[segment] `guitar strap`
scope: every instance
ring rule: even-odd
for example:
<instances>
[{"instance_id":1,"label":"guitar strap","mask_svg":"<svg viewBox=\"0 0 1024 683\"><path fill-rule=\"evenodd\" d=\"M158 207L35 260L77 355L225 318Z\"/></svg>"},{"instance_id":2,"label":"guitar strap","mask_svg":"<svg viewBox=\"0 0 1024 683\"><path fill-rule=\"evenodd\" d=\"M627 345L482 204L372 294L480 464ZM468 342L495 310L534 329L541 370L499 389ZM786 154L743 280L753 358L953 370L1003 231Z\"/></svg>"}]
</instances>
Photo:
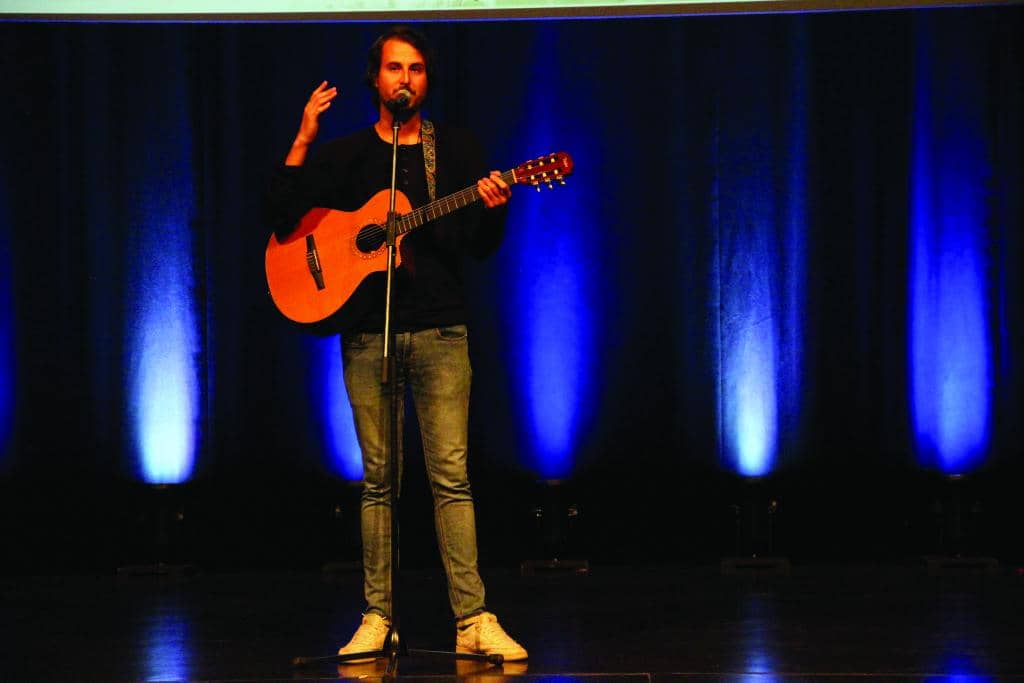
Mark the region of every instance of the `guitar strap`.
<instances>
[{"instance_id":1,"label":"guitar strap","mask_svg":"<svg viewBox=\"0 0 1024 683\"><path fill-rule=\"evenodd\" d=\"M421 129L420 133L422 142L425 168L425 173L430 201L434 201L436 192L436 162L435 145L434 126L431 121L425 119L421 121Z\"/></svg>"}]
</instances>

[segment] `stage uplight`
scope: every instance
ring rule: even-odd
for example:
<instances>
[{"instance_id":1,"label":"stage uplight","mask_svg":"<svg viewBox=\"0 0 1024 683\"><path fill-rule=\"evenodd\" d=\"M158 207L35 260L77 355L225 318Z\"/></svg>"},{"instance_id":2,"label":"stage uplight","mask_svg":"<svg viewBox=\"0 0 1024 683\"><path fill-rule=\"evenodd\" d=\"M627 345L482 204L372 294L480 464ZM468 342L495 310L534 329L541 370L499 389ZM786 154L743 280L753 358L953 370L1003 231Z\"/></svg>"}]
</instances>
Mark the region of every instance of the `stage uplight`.
<instances>
[{"instance_id":1,"label":"stage uplight","mask_svg":"<svg viewBox=\"0 0 1024 683\"><path fill-rule=\"evenodd\" d=\"M777 439L777 407L775 387L775 343L770 316L764 322L753 321L732 348L733 355L726 361L726 425L732 459L738 473L750 477L762 476L769 471L775 458ZM746 311L752 317L758 316L759 312L755 309Z\"/></svg>"},{"instance_id":2,"label":"stage uplight","mask_svg":"<svg viewBox=\"0 0 1024 683\"><path fill-rule=\"evenodd\" d=\"M523 392L528 405L529 428L537 459L536 468L544 479L567 475L572 469L572 455L579 429L579 410L586 388L585 366L590 322L580 280L586 276L576 257L579 235L563 234L551 238L544 257L539 259L535 251L529 255L530 266L525 269L521 303L529 312L524 323Z\"/></svg>"},{"instance_id":3,"label":"stage uplight","mask_svg":"<svg viewBox=\"0 0 1024 683\"><path fill-rule=\"evenodd\" d=\"M159 82L161 106L148 103L136 115L147 124L146 131L135 131L145 138L145 153L132 156L125 174L130 179L122 191L128 202L129 225L123 247L125 314L126 403L138 478L150 484L178 484L191 478L199 439L201 338L196 303L193 239L196 189L193 178L192 137L189 121L187 81L182 70L171 70ZM168 52L185 48L172 42L166 48Z\"/></svg>"},{"instance_id":4,"label":"stage uplight","mask_svg":"<svg viewBox=\"0 0 1024 683\"><path fill-rule=\"evenodd\" d=\"M363 476L361 452L357 440L351 408L344 382L339 336L321 337L306 336L306 355L311 361L307 385L311 393L310 400L318 417L318 428L321 439L323 453L328 470L348 481L359 481Z\"/></svg>"},{"instance_id":5,"label":"stage uplight","mask_svg":"<svg viewBox=\"0 0 1024 683\"><path fill-rule=\"evenodd\" d=\"M587 574L589 570L589 561L581 557L577 539L578 533L577 529L581 516L580 506L575 502L576 495L570 483L560 480L543 480L538 483L537 499L532 511L535 523L534 538L535 548L533 558L520 562L521 575L527 576L545 573L558 573Z\"/></svg>"},{"instance_id":6,"label":"stage uplight","mask_svg":"<svg viewBox=\"0 0 1024 683\"><path fill-rule=\"evenodd\" d=\"M510 283L502 302L506 309L506 337L512 341L509 361L510 379L519 407L520 429L528 446L527 465L543 480L565 479L571 475L579 439L592 410L596 349L599 241L593 238L593 226L601 223L589 195L576 190L596 181L602 161L591 131L577 127L589 117L571 110L594 100L593 85L584 79L562 79L557 69L539 68L531 84L530 137L527 148L542 154L565 151L574 157L574 175L567 180L567 187L541 188L541 195L525 187L517 190L500 258L502 281ZM539 44L554 45L561 43L551 28L543 28L536 39ZM565 118L576 122L577 128L555 124ZM564 113L557 119L552 111Z\"/></svg>"},{"instance_id":7,"label":"stage uplight","mask_svg":"<svg viewBox=\"0 0 1024 683\"><path fill-rule=\"evenodd\" d=\"M785 111L779 111L779 95L770 84L769 65L742 66L746 73L734 83L723 85L720 101L722 131L715 142L717 172L716 205L716 261L712 271L712 290L717 296L718 321L711 329L713 347L717 349L720 446L726 467L745 477L763 477L773 470L785 428L799 424L801 390L807 218L807 41L805 24L795 21L788 42L789 73ZM750 35L750 41L768 41L764 36ZM778 137L787 143L779 152ZM766 52L778 47L765 43Z\"/></svg>"},{"instance_id":8,"label":"stage uplight","mask_svg":"<svg viewBox=\"0 0 1024 683\"><path fill-rule=\"evenodd\" d=\"M764 236L772 230L772 224L753 222L723 240L723 248L729 252L730 270L718 273L720 279L722 316L719 339L720 357L719 378L720 418L723 429L721 446L727 466L743 476L756 477L770 473L776 457L778 440L777 361L778 330L772 293L776 268L773 251L765 244Z\"/></svg>"},{"instance_id":9,"label":"stage uplight","mask_svg":"<svg viewBox=\"0 0 1024 683\"><path fill-rule=\"evenodd\" d=\"M920 460L947 473L964 473L979 466L990 443L992 369L989 309L986 275L988 269L987 188L991 172L983 130L986 123L983 65L978 63L978 51L963 44L976 38L963 35L963 26L930 26L923 20L917 36L909 259L909 361L913 431Z\"/></svg>"},{"instance_id":10,"label":"stage uplight","mask_svg":"<svg viewBox=\"0 0 1024 683\"><path fill-rule=\"evenodd\" d=\"M138 328L132 338L134 363L131 389L135 407L134 426L142 480L152 484L176 484L187 480L191 476L196 446L199 390L196 363L197 343L194 317L189 301L164 292L147 302L137 323Z\"/></svg>"},{"instance_id":11,"label":"stage uplight","mask_svg":"<svg viewBox=\"0 0 1024 683\"><path fill-rule=\"evenodd\" d=\"M188 203L184 200L179 204L165 205L163 215L157 213L132 243L132 263L145 265L145 270L131 276L127 338L130 408L140 479L151 484L176 484L187 480L192 473L198 437L199 391L198 363L199 337L192 293L193 281ZM178 189L184 199L188 190Z\"/></svg>"}]
</instances>

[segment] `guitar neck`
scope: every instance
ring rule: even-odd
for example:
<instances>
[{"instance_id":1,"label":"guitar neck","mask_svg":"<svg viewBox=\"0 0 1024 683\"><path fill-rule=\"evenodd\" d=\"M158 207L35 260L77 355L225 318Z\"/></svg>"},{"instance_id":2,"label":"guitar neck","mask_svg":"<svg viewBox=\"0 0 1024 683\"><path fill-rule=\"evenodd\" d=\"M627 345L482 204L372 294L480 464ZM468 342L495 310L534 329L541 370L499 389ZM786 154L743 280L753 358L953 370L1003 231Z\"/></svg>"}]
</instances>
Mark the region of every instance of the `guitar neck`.
<instances>
[{"instance_id":1,"label":"guitar neck","mask_svg":"<svg viewBox=\"0 0 1024 683\"><path fill-rule=\"evenodd\" d=\"M400 217L396 229L397 234L403 234L428 222L434 220L466 206L480 199L480 195L476 184L424 205ZM513 169L500 174L501 179L509 185L515 184L515 173Z\"/></svg>"}]
</instances>

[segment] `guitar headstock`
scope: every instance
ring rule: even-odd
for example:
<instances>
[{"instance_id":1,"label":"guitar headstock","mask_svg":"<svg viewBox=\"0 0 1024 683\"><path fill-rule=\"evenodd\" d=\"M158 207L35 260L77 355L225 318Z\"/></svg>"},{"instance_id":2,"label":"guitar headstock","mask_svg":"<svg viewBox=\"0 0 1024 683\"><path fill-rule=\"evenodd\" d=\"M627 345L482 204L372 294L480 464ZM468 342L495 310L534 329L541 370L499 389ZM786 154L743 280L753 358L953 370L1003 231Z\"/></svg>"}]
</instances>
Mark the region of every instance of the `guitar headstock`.
<instances>
[{"instance_id":1,"label":"guitar headstock","mask_svg":"<svg viewBox=\"0 0 1024 683\"><path fill-rule=\"evenodd\" d=\"M573 163L571 156L564 152L557 152L540 157L517 166L513 171L516 184L526 184L535 186L539 193L541 183L545 183L550 190L555 182L565 185L564 178L572 173Z\"/></svg>"}]
</instances>

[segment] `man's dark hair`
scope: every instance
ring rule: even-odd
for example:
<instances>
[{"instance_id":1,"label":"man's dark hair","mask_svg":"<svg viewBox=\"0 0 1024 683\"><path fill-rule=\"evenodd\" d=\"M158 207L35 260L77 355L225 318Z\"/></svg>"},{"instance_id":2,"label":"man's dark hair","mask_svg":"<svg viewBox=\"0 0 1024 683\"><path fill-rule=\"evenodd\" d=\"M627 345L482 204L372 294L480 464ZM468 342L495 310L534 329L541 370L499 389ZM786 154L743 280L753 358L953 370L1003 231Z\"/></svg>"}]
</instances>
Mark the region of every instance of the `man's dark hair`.
<instances>
[{"instance_id":1,"label":"man's dark hair","mask_svg":"<svg viewBox=\"0 0 1024 683\"><path fill-rule=\"evenodd\" d=\"M380 70L383 45L388 39L396 39L409 44L417 50L423 57L429 84L435 66L436 56L428 39L423 33L409 26L400 25L392 27L376 39L370 47L368 52L367 67L364 77L364 83L371 91L375 108L380 104L379 95L377 91L376 82Z\"/></svg>"}]
</instances>

